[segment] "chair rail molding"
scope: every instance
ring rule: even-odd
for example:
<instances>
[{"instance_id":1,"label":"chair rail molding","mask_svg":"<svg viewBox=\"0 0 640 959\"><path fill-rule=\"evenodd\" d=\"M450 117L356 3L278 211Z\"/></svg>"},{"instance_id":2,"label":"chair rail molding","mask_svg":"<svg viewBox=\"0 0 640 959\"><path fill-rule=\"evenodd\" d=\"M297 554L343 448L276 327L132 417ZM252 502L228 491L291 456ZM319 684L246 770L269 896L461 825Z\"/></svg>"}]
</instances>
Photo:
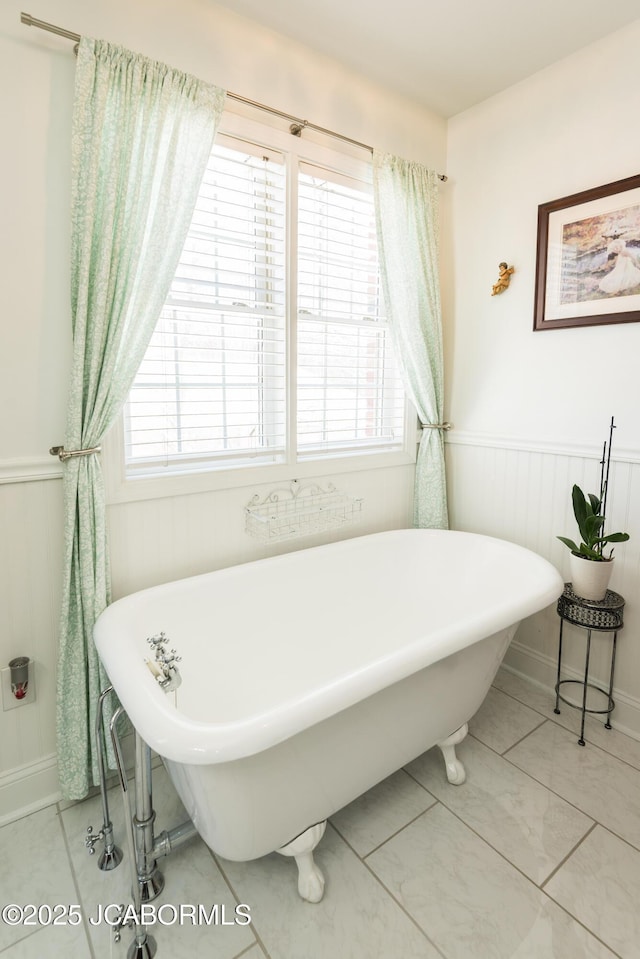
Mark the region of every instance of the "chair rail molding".
<instances>
[{"instance_id":1,"label":"chair rail molding","mask_svg":"<svg viewBox=\"0 0 640 959\"><path fill-rule=\"evenodd\" d=\"M473 446L485 448L500 449L534 453L539 453L558 456L600 460L602 456L602 446L577 443L571 439L549 441L535 437L517 436L506 434L497 434L479 431L456 430L445 435L445 444L452 446ZM612 462L640 464L640 449L618 446L612 453Z\"/></svg>"},{"instance_id":2,"label":"chair rail molding","mask_svg":"<svg viewBox=\"0 0 640 959\"><path fill-rule=\"evenodd\" d=\"M48 455L39 457L0 459L0 485L5 484L31 482L37 482L45 480L62 479L62 466L58 460Z\"/></svg>"}]
</instances>

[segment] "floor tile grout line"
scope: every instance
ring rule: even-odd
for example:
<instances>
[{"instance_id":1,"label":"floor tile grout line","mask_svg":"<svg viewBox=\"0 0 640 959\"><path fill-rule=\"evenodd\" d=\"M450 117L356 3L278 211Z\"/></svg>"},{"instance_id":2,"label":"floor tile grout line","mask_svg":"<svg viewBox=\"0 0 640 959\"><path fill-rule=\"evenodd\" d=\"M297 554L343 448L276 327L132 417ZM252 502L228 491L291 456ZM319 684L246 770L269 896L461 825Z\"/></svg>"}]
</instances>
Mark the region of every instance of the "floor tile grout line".
<instances>
[{"instance_id":1,"label":"floor tile grout line","mask_svg":"<svg viewBox=\"0 0 640 959\"><path fill-rule=\"evenodd\" d=\"M508 755L511 749L516 747L512 747L501 756L508 764L526 775L539 785L548 790L550 793L593 821L600 822L587 813L574 803L565 797L538 778L531 772L522 768L512 759ZM541 729L544 723L537 727L536 731ZM552 722L550 719L546 722Z\"/></svg>"},{"instance_id":2,"label":"floor tile grout line","mask_svg":"<svg viewBox=\"0 0 640 959\"><path fill-rule=\"evenodd\" d=\"M397 906L422 935L443 959L448 959L445 953L436 944L417 921L379 877L366 860L362 858L331 822L328 822L332 829L337 833L340 838L354 854L369 873L381 887L385 893ZM412 823L431 812L439 803L437 799L433 805L429 807L412 820ZM378 848L380 848L386 843L382 843Z\"/></svg>"},{"instance_id":3,"label":"floor tile grout line","mask_svg":"<svg viewBox=\"0 0 640 959\"><path fill-rule=\"evenodd\" d=\"M527 880L543 891L543 886L549 877L540 884L527 875L524 871L493 845L489 840L484 837L472 826L455 810L448 805L445 800L439 799L435 799L439 803L482 841L487 845L510 865L523 875ZM512 768L521 773L546 790L552 795L583 816L591 821L591 824L584 835L579 841L578 846L588 834L592 832L596 825L599 825L606 829L599 821L553 790L544 783L537 779L527 771L522 769L513 762L506 760ZM505 759L505 757L470 733L468 734L483 746L491 751L499 758ZM411 773L406 770L419 785L426 789ZM633 849L637 848L630 843L627 843ZM607 829L614 835L617 835L611 829ZM557 866L552 872L557 871ZM384 843L377 847L380 848ZM569 853L566 859L572 853Z\"/></svg>"},{"instance_id":4,"label":"floor tile grout line","mask_svg":"<svg viewBox=\"0 0 640 959\"><path fill-rule=\"evenodd\" d=\"M500 687L496 686L491 687L502 693L516 703L535 713L542 718L540 723L539 723L519 740L505 749L504 753L497 753L503 756L517 745L529 735L538 729L546 722L550 722L559 727L569 731L574 732L571 728L558 720L552 715L548 715L536 707L519 698L513 693L508 692ZM540 687L541 691L547 687ZM550 702L549 708L553 708Z\"/></svg>"},{"instance_id":5,"label":"floor tile grout line","mask_svg":"<svg viewBox=\"0 0 640 959\"><path fill-rule=\"evenodd\" d=\"M371 868L366 861L354 848L330 819L327 822L329 827L336 833L341 842L343 842L381 887L391 900L395 903L422 935L444 959L447 959L446 955L439 949L413 917L398 900ZM223 867L218 860L218 856L214 856L233 894L237 899L237 895L230 881L224 873ZM271 956L259 935L254 931L259 944L265 953L266 959L271 959ZM412 822L429 812L434 806L438 805L438 800L434 799L434 803L415 817ZM396 835L403 830L399 830L393 835ZM366 854L371 856L371 853ZM433 794L427 793L431 796ZM239 959L239 957L234 958Z\"/></svg>"},{"instance_id":6,"label":"floor tile grout line","mask_svg":"<svg viewBox=\"0 0 640 959\"><path fill-rule=\"evenodd\" d=\"M378 881L388 893L392 899L396 902L398 902L390 891L386 890L386 886L381 882L377 876L373 873L374 876ZM254 944L253 943L247 947L248 948L244 950L243 953L239 954L240 956L251 950L249 949L253 948L253 946ZM429 808L423 811L422 815L426 814L433 807L429 807ZM398 903L403 910L404 911L406 911L402 905L401 903ZM418 926L418 927L424 936L424 930L423 930ZM591 935L593 935L593 933L591 933L591 930L588 930ZM612 949L613 954L617 955L617 953L615 953ZM263 948L262 943L260 943L261 948ZM67 838L66 835L66 830L65 833L65 839ZM358 859L359 857L362 861L362 857L358 856ZM433 805L437 804L438 801L436 799L436 803ZM369 868L367 863L364 864L368 866L366 867ZM442 951L438 949L438 953ZM591 828L595 828L595 824L594 823L594 827ZM236 959L239 959L239 957L236 957ZM485 842L486 842L486 840L482 840ZM75 870L74 872L74 877L75 875ZM71 864L72 866L73 869L73 864ZM368 870L371 872L371 869ZM607 948L610 948L608 945ZM436 947L434 946L434 948L438 948ZM338 830L335 831L339 832ZM357 852L356 855L358 855ZM570 912L569 915L571 915ZM423 788L425 787L420 787ZM576 917L571 917L574 918Z\"/></svg>"},{"instance_id":7,"label":"floor tile grout line","mask_svg":"<svg viewBox=\"0 0 640 959\"><path fill-rule=\"evenodd\" d=\"M507 755L531 735L540 730L545 723L549 722L571 734L575 735L574 731L551 717L546 716L533 707L514 696L496 687L499 691L524 707L531 710L541 718L541 722L535 727L510 746L502 753L485 743L472 733L471 736L487 748L491 749L494 754L506 760L510 765L529 777L558 798L592 820L592 824L584 835L574 847L545 879L540 884L536 883L523 873L526 880L544 893L545 897L566 913L574 921L587 930L589 934L604 945L614 955L619 955L612 947L598 937L560 903L555 900L547 891L545 887L563 866L594 831L596 826L600 826L607 832L618 839L635 852L640 852L640 850L628 840L620 836L612 829L586 813L547 785L539 780L533 775L519 766ZM332 827L378 882L389 896L413 922L424 936L431 942L428 936L392 893L378 877L366 861L366 859L422 816L426 816L441 800L434 799L433 804L428 807L373 849L363 856L357 853L335 826ZM59 803L51 803L57 807L57 817L60 822L64 839L65 849L70 866L75 889L78 889L78 881L75 867L69 851L69 838L67 834L68 827L62 816ZM615 760L637 771L638 767L611 752L607 748L589 740L590 748L596 749ZM239 959L248 953L257 945L265 954L268 959L269 955L262 941L251 926L256 941L250 944L234 958ZM460 817L447 806L446 802L441 804L446 808L480 839L499 855L506 859L500 852L481 836ZM218 864L224 880L237 900L235 892L222 867ZM432 798L432 794L409 773L407 774ZM91 941L89 938L89 949L92 956L94 955ZM442 955L442 951L434 943L434 948ZM522 872L507 859L510 866ZM15 943L4 948L10 950ZM33 934L41 930L36 929Z\"/></svg>"},{"instance_id":8,"label":"floor tile grout line","mask_svg":"<svg viewBox=\"0 0 640 959\"><path fill-rule=\"evenodd\" d=\"M606 828L597 821L594 821L591 827L571 851L543 882L540 887L541 892L561 909L576 922L589 932L589 933L618 959L624 959L614 948L591 929L580 919L571 912L570 909L554 897L546 888L547 885L551 880L576 852L598 827L602 829Z\"/></svg>"},{"instance_id":9,"label":"floor tile grout line","mask_svg":"<svg viewBox=\"0 0 640 959\"><path fill-rule=\"evenodd\" d=\"M398 835L408 826L417 820L420 816L439 801L427 790L412 777L411 777L425 792L432 800L432 802L391 834L367 852L363 854L358 851L350 842L333 820L332 816L328 820L340 837L358 857L364 862L366 858L375 852L388 841Z\"/></svg>"},{"instance_id":10,"label":"floor tile grout line","mask_svg":"<svg viewBox=\"0 0 640 959\"><path fill-rule=\"evenodd\" d=\"M591 741L587 741L587 745L610 758L635 771L635 772L640 773L639 769L631 764L621 759L617 756L606 749ZM573 730L559 724L550 719L546 719L546 723L551 723L554 727L558 728L571 735L572 737L576 735ZM529 737L525 737L520 741L507 749L502 757L516 766L507 754L515 749L523 740ZM532 731L529 735L539 731L545 723L542 723ZM587 747L579 747L584 749Z\"/></svg>"},{"instance_id":11,"label":"floor tile grout line","mask_svg":"<svg viewBox=\"0 0 640 959\"><path fill-rule=\"evenodd\" d=\"M513 692L508 691L499 686L492 684L491 688L495 689L501 693L519 704L524 706L530 710L546 718L546 716L540 709L525 702L521 699ZM545 691L546 687L539 686L540 690ZM513 673L509 673L509 675L518 675Z\"/></svg>"},{"instance_id":12,"label":"floor tile grout line","mask_svg":"<svg viewBox=\"0 0 640 959\"><path fill-rule=\"evenodd\" d=\"M506 755L501 758L504 758L512 766L546 789L555 796L597 824L634 850L640 853L640 839L637 846L627 838L621 835L610 825L606 824L581 808L541 780L536 777L532 772L524 769ZM618 757L612 755L605 750L599 749L612 759L618 759ZM566 727L562 727L567 732L571 732ZM635 767L629 767L639 772ZM596 745L592 744L597 749Z\"/></svg>"},{"instance_id":13,"label":"floor tile grout line","mask_svg":"<svg viewBox=\"0 0 640 959\"><path fill-rule=\"evenodd\" d=\"M367 858L380 849L387 843L410 825L435 808L435 806L440 805L456 819L460 822L462 826L470 831L475 837L504 861L508 867L512 868L520 874L526 882L536 889L550 901L560 908L576 922L580 925L592 936L602 942L602 941L575 916L559 903L543 888L550 876L545 879L542 884L537 882L529 876L518 866L514 863L503 853L494 846L486 838L481 835L455 811L450 808L444 801L437 799L435 803L414 819L404 827L396 832L365 857L359 857L363 863L378 880L388 893L409 916L413 919L411 915L397 899L392 892L377 875L373 869L367 861ZM563 864L581 843L593 830L599 824L592 819L592 824L584 835L572 850L563 860ZM429 937L423 928L418 925L425 936ZM560 866L557 866L550 875L553 875ZM606 948L610 948L607 944L603 942ZM352 848L346 839L345 842ZM357 856L358 854L354 849L353 851Z\"/></svg>"},{"instance_id":14,"label":"floor tile grout line","mask_svg":"<svg viewBox=\"0 0 640 959\"><path fill-rule=\"evenodd\" d=\"M637 846L623 836L620 835L611 828L605 825L601 822L597 820L596 824L603 830L621 842L626 846L633 851L640 854L640 844Z\"/></svg>"},{"instance_id":15,"label":"floor tile grout line","mask_svg":"<svg viewBox=\"0 0 640 959\"><path fill-rule=\"evenodd\" d=\"M607 754L607 755L634 770L640 773L640 766L636 765L632 762L619 756L608 748L589 737L589 729L590 721L588 717L585 725L584 736L586 744ZM545 716L544 720L554 725L553 726L566 731L576 738L576 744L579 731L570 726L560 722L552 716ZM507 748L506 752L518 745L517 743ZM616 730L622 737L627 735L617 730ZM634 742L630 737L625 737ZM541 728L538 725L537 729Z\"/></svg>"},{"instance_id":16,"label":"floor tile grout line","mask_svg":"<svg viewBox=\"0 0 640 959\"><path fill-rule=\"evenodd\" d=\"M525 880L536 888L543 892L542 886L535 880L526 874L523 869L513 862L502 852L493 845L488 839L483 836L471 825L455 810L450 808L445 801L439 799L436 801L487 847L488 847L497 855L509 866L517 871ZM590 817L586 817L590 819L592 824L588 829L589 833L597 823Z\"/></svg>"},{"instance_id":17,"label":"floor tile grout line","mask_svg":"<svg viewBox=\"0 0 640 959\"><path fill-rule=\"evenodd\" d=\"M578 735L578 731L561 722L552 715L547 715L543 713L536 707L532 706L512 693L506 691L497 686L492 687L510 698L515 702L536 713L541 716L544 722L551 722L556 726L569 732L574 735ZM637 765L630 761L619 756L608 748L597 743L593 739L589 738L589 726L591 722L598 722L587 715L587 721L585 727L585 741L589 745L604 752L612 758L616 759L625 765L640 772L640 765ZM497 753L506 757L506 753L517 746L521 741L541 727L543 724L542 722L519 740L510 746L502 753ZM613 731L619 735L624 737L632 742L639 742L620 730L613 727ZM551 702L548 708L552 708Z\"/></svg>"},{"instance_id":18,"label":"floor tile grout line","mask_svg":"<svg viewBox=\"0 0 640 959\"><path fill-rule=\"evenodd\" d=\"M586 745L599 750L633 770L640 773L640 766L610 751L610 749L596 742L589 737L589 731L590 719L587 717L584 734ZM578 731L572 729L549 717L549 721L555 725L572 733L577 737ZM619 730L612 727L612 730L616 732L620 736L624 736L634 742L638 742ZM605 724L602 724L603 729Z\"/></svg>"},{"instance_id":19,"label":"floor tile grout line","mask_svg":"<svg viewBox=\"0 0 640 959\"><path fill-rule=\"evenodd\" d=\"M257 942L252 943L241 952L236 955L231 959L241 959L249 954L251 950L253 950L256 945L262 950L264 956L267 957L267 954L264 949L260 943L256 941Z\"/></svg>"},{"instance_id":20,"label":"floor tile grout line","mask_svg":"<svg viewBox=\"0 0 640 959\"><path fill-rule=\"evenodd\" d=\"M553 898L545 889L540 889L541 894L545 896L548 901L552 903L573 921L587 932L591 937L605 948L617 959L626 959L621 955L614 948L591 929L580 919L570 912L568 908L558 901Z\"/></svg>"},{"instance_id":21,"label":"floor tile grout line","mask_svg":"<svg viewBox=\"0 0 640 959\"><path fill-rule=\"evenodd\" d=\"M233 884L228 876L223 864L223 860L207 846L206 848L221 874L223 879L231 893L237 904L241 903L241 899L238 894ZM251 929L256 941L264 953L265 959L271 959L271 955L264 942L260 934L256 929L252 915L251 925ZM234 959L240 959L237 955ZM256 944L252 943L251 947Z\"/></svg>"},{"instance_id":22,"label":"floor tile grout line","mask_svg":"<svg viewBox=\"0 0 640 959\"><path fill-rule=\"evenodd\" d=\"M85 903L82 895L79 881L70 851L69 839L63 814L59 807L56 803L57 808L56 813L62 834L66 854L72 877L73 884L78 898L78 903L82 906L83 930L88 944L90 956L95 959L95 954L87 923Z\"/></svg>"},{"instance_id":23,"label":"floor tile grout line","mask_svg":"<svg viewBox=\"0 0 640 959\"><path fill-rule=\"evenodd\" d=\"M541 890L546 891L545 887L551 880L583 844L586 840L601 823L593 819L591 827L587 831L557 865L540 885Z\"/></svg>"},{"instance_id":24,"label":"floor tile grout line","mask_svg":"<svg viewBox=\"0 0 640 959\"><path fill-rule=\"evenodd\" d=\"M542 722L535 727L536 730L544 722L551 722L555 725L573 732L570 727L561 722L553 715L549 715L543 712L537 707L530 704L519 698L513 693L508 692L500 687L493 687L520 705L532 711L541 717ZM507 748L506 752L518 744L514 744ZM540 687L541 691L547 690L547 687ZM551 695L551 689L548 689L549 695ZM551 701L548 707L552 709Z\"/></svg>"},{"instance_id":25,"label":"floor tile grout line","mask_svg":"<svg viewBox=\"0 0 640 959\"><path fill-rule=\"evenodd\" d=\"M492 684L492 688L504 694L515 702L536 713L546 721L551 723L578 736L578 731L561 722L553 715L548 715L544 713L537 707L526 702L513 693ZM589 726L592 721L597 723L588 715L585 727L585 739L588 744L600 749L631 768L640 772L640 765L623 758L612 752L589 737ZM612 730L632 742L640 742L613 725ZM549 687L535 686L542 691L547 691L550 696L553 690ZM504 751L514 748L515 744ZM551 702L549 708L553 708ZM509 675L518 675L514 673Z\"/></svg>"},{"instance_id":26,"label":"floor tile grout line","mask_svg":"<svg viewBox=\"0 0 640 959\"><path fill-rule=\"evenodd\" d=\"M555 899L546 890L545 886L558 871L570 858L588 837L598 826L621 840L634 851L640 852L633 844L624 839L595 819L587 814L542 783L541 783L528 773L511 763L512 766L522 772L558 798L565 802L582 815L591 820L591 825L580 839L563 859L541 883L535 881L484 837L480 834L454 810L449 807L442 799L436 801L455 817L464 827L468 829L482 842L505 861L509 865L522 875L524 879L544 894L546 898L564 911L571 919L579 924L592 936L599 941L616 956L619 956L613 949L590 929L576 916ZM496 755L501 756L493 750Z\"/></svg>"},{"instance_id":27,"label":"floor tile grout line","mask_svg":"<svg viewBox=\"0 0 640 959\"><path fill-rule=\"evenodd\" d=\"M24 942L31 939L35 936L42 933L46 927L35 928L25 934L21 935L19 939L9 943L0 949L0 956ZM26 927L22 924L22 930Z\"/></svg>"},{"instance_id":28,"label":"floor tile grout line","mask_svg":"<svg viewBox=\"0 0 640 959\"><path fill-rule=\"evenodd\" d=\"M409 771L408 767L403 767L407 773L413 780L417 784L423 788L428 794L432 796L433 794L429 792L423 784L419 782L419 781L413 773ZM428 749L409 764L410 765L415 762L423 755L432 750L429 749ZM435 796L434 798L436 802L441 802ZM438 747L431 747L431 749L434 749Z\"/></svg>"},{"instance_id":29,"label":"floor tile grout line","mask_svg":"<svg viewBox=\"0 0 640 959\"><path fill-rule=\"evenodd\" d=\"M435 804L415 819L418 819L430 812L438 805L442 806L480 841L504 861L510 867L520 874L524 880L569 917L574 922L580 926L591 936L599 942L618 959L623 959L613 948L590 929L576 916L572 913L561 903L556 900L544 887L549 880L568 859L599 824L597 821L592 820L592 824L584 835L568 855L564 857L563 862L540 884L527 875L523 870L506 857L502 852L494 847L487 839L482 836L459 815L439 799ZM394 900L398 901L392 892L377 875L368 862L362 860L364 865L368 868ZM427 933L419 926L424 935L429 938ZM397 903L403 908L402 903ZM385 845L383 842L379 848Z\"/></svg>"},{"instance_id":30,"label":"floor tile grout line","mask_svg":"<svg viewBox=\"0 0 640 959\"><path fill-rule=\"evenodd\" d=\"M614 948L591 929L580 919L576 916L565 906L560 902L553 898L546 890L541 888L540 891L544 896L574 922L581 927L595 940L599 943L618 959L625 959Z\"/></svg>"},{"instance_id":31,"label":"floor tile grout line","mask_svg":"<svg viewBox=\"0 0 640 959\"><path fill-rule=\"evenodd\" d=\"M80 896L78 882L69 851L66 833L60 812L58 807L59 803L57 801L44 808L50 809L52 805L55 806L55 811L54 816L59 827L63 843L64 851L70 871L73 885L79 904L84 905ZM0 950L0 956L16 946L38 934L42 934L48 926L42 925L23 935L18 939L8 944ZM82 914L82 926L84 935L87 942L91 959L95 959L84 915L84 908ZM43 811L38 809L37 811L21 818L26 819ZM71 905L71 903L61 905ZM37 906L41 904L34 904Z\"/></svg>"},{"instance_id":32,"label":"floor tile grout line","mask_svg":"<svg viewBox=\"0 0 640 959\"><path fill-rule=\"evenodd\" d=\"M519 696L514 692L505 689L500 686L493 683L491 688L496 690L515 702L540 715L545 716L538 707L530 704L519 698ZM540 691L542 693L546 691L547 687L536 686ZM508 673L508 675L516 676L516 674Z\"/></svg>"},{"instance_id":33,"label":"floor tile grout line","mask_svg":"<svg viewBox=\"0 0 640 959\"><path fill-rule=\"evenodd\" d=\"M595 817L587 813L564 796L539 779L529 771L524 769L507 756L506 753L501 754L478 738L469 732L469 736L491 751L498 757L506 761L510 767L521 773L546 790L552 795L573 809L593 822L602 825ZM541 728L542 724L531 731L532 733ZM527 737L527 735L520 740L518 744L523 742ZM603 827L613 832L609 827Z\"/></svg>"},{"instance_id":34,"label":"floor tile grout line","mask_svg":"<svg viewBox=\"0 0 640 959\"><path fill-rule=\"evenodd\" d=\"M529 736L543 725L546 720L539 713L540 717L540 722L525 733L516 741L512 743L501 752L489 743L486 742L476 733L470 727L468 735L475 739L493 751L497 755L503 757L509 750L514 748L522 742Z\"/></svg>"}]
</instances>

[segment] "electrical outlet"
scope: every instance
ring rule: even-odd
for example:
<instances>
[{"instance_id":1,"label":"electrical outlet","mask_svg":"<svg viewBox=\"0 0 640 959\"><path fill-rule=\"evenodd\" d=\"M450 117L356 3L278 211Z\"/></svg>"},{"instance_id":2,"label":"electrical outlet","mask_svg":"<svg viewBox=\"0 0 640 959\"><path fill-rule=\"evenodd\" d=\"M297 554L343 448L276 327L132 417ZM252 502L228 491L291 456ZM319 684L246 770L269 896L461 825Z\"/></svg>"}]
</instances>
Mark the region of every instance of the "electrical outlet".
<instances>
[{"instance_id":1,"label":"electrical outlet","mask_svg":"<svg viewBox=\"0 0 640 959\"><path fill-rule=\"evenodd\" d=\"M0 676L2 695L3 710L5 711L29 704L35 701L35 662L31 660L29 666L29 681L25 697L21 699L16 699L11 688L11 671L9 667L3 667L0 671Z\"/></svg>"}]
</instances>

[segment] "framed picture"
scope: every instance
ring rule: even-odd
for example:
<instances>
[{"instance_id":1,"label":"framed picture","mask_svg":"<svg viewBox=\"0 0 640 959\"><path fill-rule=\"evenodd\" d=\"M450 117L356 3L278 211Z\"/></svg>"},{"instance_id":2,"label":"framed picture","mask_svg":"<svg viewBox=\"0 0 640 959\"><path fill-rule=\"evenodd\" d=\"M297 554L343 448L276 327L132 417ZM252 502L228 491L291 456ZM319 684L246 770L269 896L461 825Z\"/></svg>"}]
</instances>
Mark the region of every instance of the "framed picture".
<instances>
[{"instance_id":1,"label":"framed picture","mask_svg":"<svg viewBox=\"0 0 640 959\"><path fill-rule=\"evenodd\" d=\"M534 331L562 328L640 321L640 174L541 205L538 210L537 257L534 320Z\"/></svg>"}]
</instances>

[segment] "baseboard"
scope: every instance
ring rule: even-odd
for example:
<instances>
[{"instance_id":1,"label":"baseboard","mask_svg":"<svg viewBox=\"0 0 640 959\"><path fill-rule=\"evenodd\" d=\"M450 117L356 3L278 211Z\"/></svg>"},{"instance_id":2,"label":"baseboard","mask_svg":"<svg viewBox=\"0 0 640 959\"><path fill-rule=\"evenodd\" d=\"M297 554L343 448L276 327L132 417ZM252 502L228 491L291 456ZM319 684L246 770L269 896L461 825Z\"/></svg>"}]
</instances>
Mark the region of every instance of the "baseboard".
<instances>
[{"instance_id":1,"label":"baseboard","mask_svg":"<svg viewBox=\"0 0 640 959\"><path fill-rule=\"evenodd\" d=\"M55 803L60 803L61 809L74 805L76 801L63 800L58 779L57 754L50 754L39 761L14 768L0 775L0 827L29 815ZM123 757L128 777L133 773L135 758L135 742L133 733L129 732L122 737L121 742ZM108 771L108 786L115 785L119 781L116 771ZM99 787L92 787L88 793L88 797L99 794ZM153 766L162 761L153 755Z\"/></svg>"},{"instance_id":2,"label":"baseboard","mask_svg":"<svg viewBox=\"0 0 640 959\"><path fill-rule=\"evenodd\" d=\"M0 827L55 803L61 798L58 779L57 758L56 754L51 754L38 761L15 768L0 776Z\"/></svg>"},{"instance_id":3,"label":"baseboard","mask_svg":"<svg viewBox=\"0 0 640 959\"><path fill-rule=\"evenodd\" d=\"M504 667L525 679L532 681L553 695L555 688L557 673L557 660L522 644L516 640L511 642L504 659ZM611 718L611 725L616 729L634 739L640 741L640 700L622 692L614 686L613 696L615 708ZM562 673L563 677L580 680L584 677L579 671L565 666L563 661Z\"/></svg>"}]
</instances>

